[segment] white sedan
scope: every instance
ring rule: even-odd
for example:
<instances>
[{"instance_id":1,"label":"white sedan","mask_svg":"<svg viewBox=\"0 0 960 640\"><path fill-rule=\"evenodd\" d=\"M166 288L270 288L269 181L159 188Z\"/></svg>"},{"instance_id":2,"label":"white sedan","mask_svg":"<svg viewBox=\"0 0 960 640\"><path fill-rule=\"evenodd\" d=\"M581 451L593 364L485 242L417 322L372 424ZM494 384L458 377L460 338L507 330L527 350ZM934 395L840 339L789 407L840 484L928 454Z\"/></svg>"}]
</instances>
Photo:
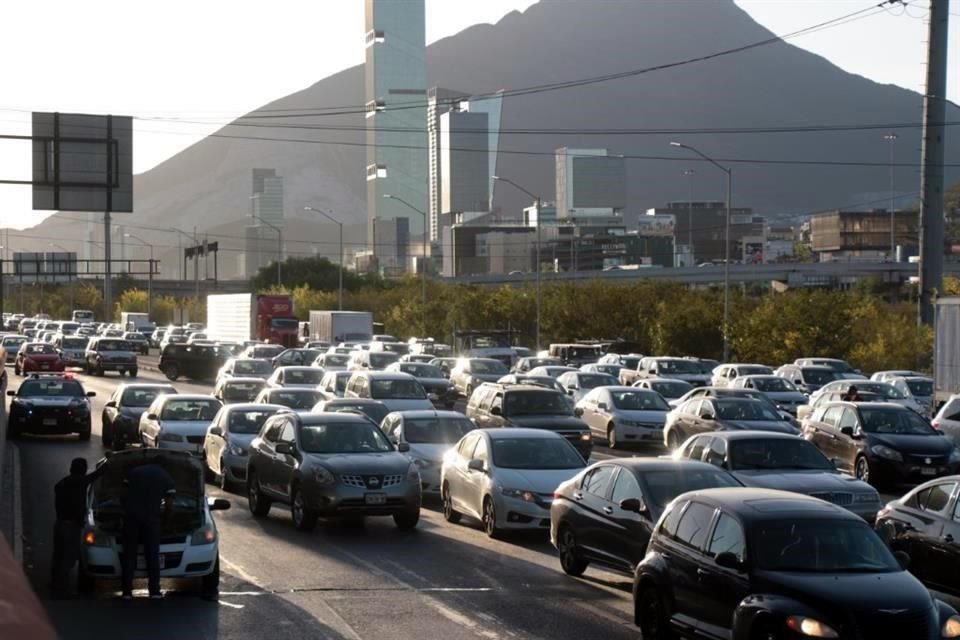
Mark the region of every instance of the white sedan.
<instances>
[{"instance_id":1,"label":"white sedan","mask_svg":"<svg viewBox=\"0 0 960 640\"><path fill-rule=\"evenodd\" d=\"M208 428L222 406L221 402L212 395L189 394L165 395L158 396L140 418L139 431L141 442L146 447L160 448L187 451L198 455L202 455L204 439Z\"/></svg>"},{"instance_id":2,"label":"white sedan","mask_svg":"<svg viewBox=\"0 0 960 640\"><path fill-rule=\"evenodd\" d=\"M272 388L303 388L314 389L322 380L325 370L315 366L282 366L275 369L272 374L267 380L266 386Z\"/></svg>"}]
</instances>

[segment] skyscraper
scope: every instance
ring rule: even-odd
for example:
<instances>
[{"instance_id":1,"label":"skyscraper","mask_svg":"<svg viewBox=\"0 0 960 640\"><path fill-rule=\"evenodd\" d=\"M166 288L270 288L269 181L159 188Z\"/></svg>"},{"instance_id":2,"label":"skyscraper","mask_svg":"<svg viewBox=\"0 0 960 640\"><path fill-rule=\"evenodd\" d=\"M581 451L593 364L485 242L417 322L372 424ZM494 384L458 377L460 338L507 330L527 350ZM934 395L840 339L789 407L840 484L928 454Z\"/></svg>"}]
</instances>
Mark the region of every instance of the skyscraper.
<instances>
[{"instance_id":1,"label":"skyscraper","mask_svg":"<svg viewBox=\"0 0 960 640\"><path fill-rule=\"evenodd\" d=\"M410 233L417 234L424 230L424 218L402 203L401 199L425 214L428 205L427 180L425 1L421 0L365 0L367 162L366 173L367 184L368 242L383 266L398 267L405 265L389 264L407 252L394 247L383 247L382 257L380 241L375 242L375 220L390 221L403 217L410 219ZM385 199L387 193L399 199Z\"/></svg>"},{"instance_id":2,"label":"skyscraper","mask_svg":"<svg viewBox=\"0 0 960 640\"><path fill-rule=\"evenodd\" d=\"M428 221L429 241L438 243L440 239L440 221L442 190L442 174L441 167L442 163L440 137L440 117L451 110L456 99L463 95L458 92L433 86L428 92L427 107L427 125L429 154L428 159Z\"/></svg>"},{"instance_id":3,"label":"skyscraper","mask_svg":"<svg viewBox=\"0 0 960 640\"><path fill-rule=\"evenodd\" d=\"M606 149L577 149L563 147L555 151L556 171L556 206L558 219L621 215L626 203L626 181L625 160L621 157L609 156Z\"/></svg>"}]
</instances>

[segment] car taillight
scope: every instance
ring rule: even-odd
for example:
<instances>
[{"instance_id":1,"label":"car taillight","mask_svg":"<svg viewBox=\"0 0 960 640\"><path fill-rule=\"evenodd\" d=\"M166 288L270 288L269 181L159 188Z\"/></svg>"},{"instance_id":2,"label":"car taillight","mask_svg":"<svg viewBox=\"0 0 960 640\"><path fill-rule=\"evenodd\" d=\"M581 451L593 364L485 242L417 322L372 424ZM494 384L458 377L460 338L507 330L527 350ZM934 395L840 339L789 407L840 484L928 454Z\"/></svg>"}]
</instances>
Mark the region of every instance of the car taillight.
<instances>
[{"instance_id":1,"label":"car taillight","mask_svg":"<svg viewBox=\"0 0 960 640\"><path fill-rule=\"evenodd\" d=\"M878 520L887 516L893 511L889 506L885 506L878 511L876 517Z\"/></svg>"},{"instance_id":2,"label":"car taillight","mask_svg":"<svg viewBox=\"0 0 960 640\"><path fill-rule=\"evenodd\" d=\"M933 428L939 430L941 429L941 425L939 421L937 420L933 420L931 424L932 424Z\"/></svg>"},{"instance_id":3,"label":"car taillight","mask_svg":"<svg viewBox=\"0 0 960 640\"><path fill-rule=\"evenodd\" d=\"M561 492L555 491L553 494L553 499L555 500L559 499L563 497Z\"/></svg>"}]
</instances>

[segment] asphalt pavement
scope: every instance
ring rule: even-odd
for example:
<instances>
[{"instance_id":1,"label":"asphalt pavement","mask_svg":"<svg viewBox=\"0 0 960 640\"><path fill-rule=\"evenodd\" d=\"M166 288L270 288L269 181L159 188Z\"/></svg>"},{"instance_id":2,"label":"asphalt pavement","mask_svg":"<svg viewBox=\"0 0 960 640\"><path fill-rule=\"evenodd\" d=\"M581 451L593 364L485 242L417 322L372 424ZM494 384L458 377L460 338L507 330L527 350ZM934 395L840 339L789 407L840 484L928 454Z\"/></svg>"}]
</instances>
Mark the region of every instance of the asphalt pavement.
<instances>
[{"instance_id":1,"label":"asphalt pavement","mask_svg":"<svg viewBox=\"0 0 960 640\"><path fill-rule=\"evenodd\" d=\"M230 498L233 508L215 514L219 527L222 571L221 594L217 604L201 600L192 584L164 583L169 596L163 601L148 601L143 590L132 604L118 601L116 585L105 584L95 597L51 600L48 589L53 513L53 484L66 474L72 457L85 456L91 464L102 455L99 413L121 378L109 373L105 378L77 375L87 389L98 392L93 401L93 438L81 443L74 437L24 438L18 441L21 465L25 570L62 638L69 640L136 637L142 639L188 637L279 640L313 638L375 639L430 638L635 638L629 578L591 568L582 580L564 575L544 533L514 536L501 541L488 539L475 521L453 526L443 520L437 504L426 504L416 531L400 533L390 519L368 519L363 525L321 524L313 534L294 530L287 510L276 506L266 521L251 517L245 496L223 494L211 484L209 494ZM210 392L210 385L177 381L180 392ZM164 378L142 365L139 381L158 381Z\"/></svg>"}]
</instances>

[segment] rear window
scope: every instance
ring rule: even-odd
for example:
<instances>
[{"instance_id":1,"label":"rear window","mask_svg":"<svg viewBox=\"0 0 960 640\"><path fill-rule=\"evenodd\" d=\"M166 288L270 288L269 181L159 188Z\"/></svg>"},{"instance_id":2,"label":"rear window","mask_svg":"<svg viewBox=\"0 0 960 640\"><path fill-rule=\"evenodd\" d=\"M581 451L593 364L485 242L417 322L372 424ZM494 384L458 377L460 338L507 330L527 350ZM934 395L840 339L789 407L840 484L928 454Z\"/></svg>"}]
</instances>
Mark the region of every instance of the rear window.
<instances>
[{"instance_id":1,"label":"rear window","mask_svg":"<svg viewBox=\"0 0 960 640\"><path fill-rule=\"evenodd\" d=\"M301 369L284 371L284 382L291 384L310 384L314 385L319 384L324 374L321 369L309 369Z\"/></svg>"},{"instance_id":2,"label":"rear window","mask_svg":"<svg viewBox=\"0 0 960 640\"><path fill-rule=\"evenodd\" d=\"M39 379L24 382L19 388L18 395L23 396L37 397L44 396L66 396L81 397L85 395L81 386L78 382L70 380L50 379Z\"/></svg>"},{"instance_id":3,"label":"rear window","mask_svg":"<svg viewBox=\"0 0 960 640\"><path fill-rule=\"evenodd\" d=\"M274 410L247 410L231 412L228 425L229 432L237 434L255 434L259 433L261 427L267 418L274 414Z\"/></svg>"},{"instance_id":4,"label":"rear window","mask_svg":"<svg viewBox=\"0 0 960 640\"><path fill-rule=\"evenodd\" d=\"M121 406L132 407L148 407L159 394L175 394L177 390L173 387L168 387L160 389L153 388L143 389L132 388L125 390L120 401Z\"/></svg>"},{"instance_id":5,"label":"rear window","mask_svg":"<svg viewBox=\"0 0 960 640\"><path fill-rule=\"evenodd\" d=\"M234 373L239 374L262 374L269 373L273 370L271 364L265 360L243 360L234 362Z\"/></svg>"},{"instance_id":6,"label":"rear window","mask_svg":"<svg viewBox=\"0 0 960 640\"><path fill-rule=\"evenodd\" d=\"M370 385L370 397L378 400L389 399L425 399L426 395L424 390L420 383L415 380L405 379L373 379Z\"/></svg>"},{"instance_id":7,"label":"rear window","mask_svg":"<svg viewBox=\"0 0 960 640\"><path fill-rule=\"evenodd\" d=\"M160 419L168 421L197 421L212 420L222 405L216 400L196 399L172 399L163 406Z\"/></svg>"},{"instance_id":8,"label":"rear window","mask_svg":"<svg viewBox=\"0 0 960 640\"><path fill-rule=\"evenodd\" d=\"M250 382L244 381L238 382L230 381L224 384L222 394L225 399L232 402L253 401L262 389L265 383L261 382Z\"/></svg>"},{"instance_id":9,"label":"rear window","mask_svg":"<svg viewBox=\"0 0 960 640\"><path fill-rule=\"evenodd\" d=\"M312 390L279 389L273 391L267 399L270 403L283 405L292 409L311 409L320 399L319 393Z\"/></svg>"},{"instance_id":10,"label":"rear window","mask_svg":"<svg viewBox=\"0 0 960 640\"><path fill-rule=\"evenodd\" d=\"M404 436L406 441L413 444L427 443L432 444L455 444L467 433L475 428L474 424L468 419L464 418L437 417L433 418L407 419L404 423Z\"/></svg>"},{"instance_id":11,"label":"rear window","mask_svg":"<svg viewBox=\"0 0 960 640\"><path fill-rule=\"evenodd\" d=\"M504 415L511 416L536 415L567 415L573 413L564 396L560 393L546 390L540 391L531 390L510 392L505 395L504 406Z\"/></svg>"},{"instance_id":12,"label":"rear window","mask_svg":"<svg viewBox=\"0 0 960 640\"><path fill-rule=\"evenodd\" d=\"M61 341L61 347L67 349L84 349L87 345L89 341L85 338L63 338Z\"/></svg>"},{"instance_id":13,"label":"rear window","mask_svg":"<svg viewBox=\"0 0 960 640\"><path fill-rule=\"evenodd\" d=\"M102 351L127 351L131 350L131 345L126 340L100 340L97 344L97 350Z\"/></svg>"}]
</instances>

